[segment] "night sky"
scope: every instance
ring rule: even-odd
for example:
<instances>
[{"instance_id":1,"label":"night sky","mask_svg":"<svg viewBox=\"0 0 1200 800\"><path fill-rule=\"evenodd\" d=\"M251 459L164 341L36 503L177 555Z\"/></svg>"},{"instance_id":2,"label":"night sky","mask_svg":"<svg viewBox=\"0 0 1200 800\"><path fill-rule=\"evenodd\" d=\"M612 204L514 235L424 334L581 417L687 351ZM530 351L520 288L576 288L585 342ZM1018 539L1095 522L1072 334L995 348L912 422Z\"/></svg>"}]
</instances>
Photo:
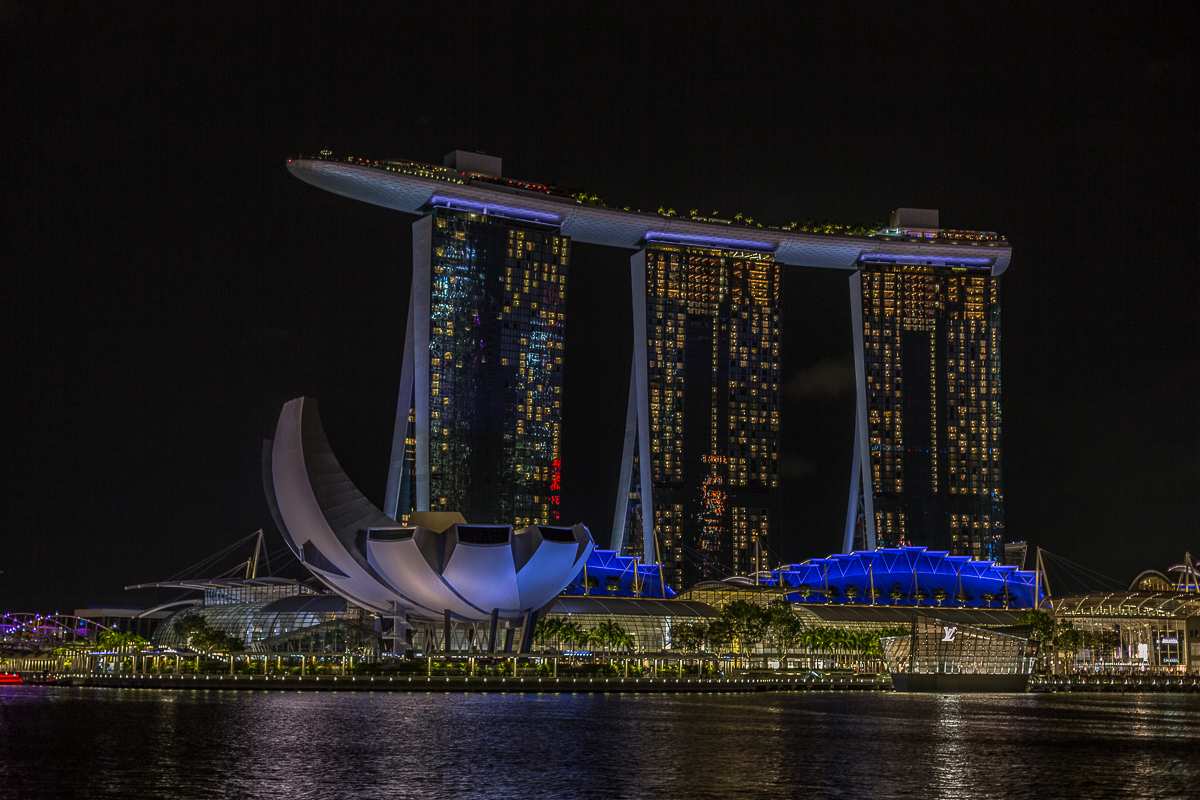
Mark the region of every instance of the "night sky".
<instances>
[{"instance_id":1,"label":"night sky","mask_svg":"<svg viewBox=\"0 0 1200 800\"><path fill-rule=\"evenodd\" d=\"M604 4L586 15L573 4L393 4L372 10L303 4L216 13L202 4L0 3L0 262L3 268L4 397L0 611L63 611L91 604L147 605L160 596L122 590L126 584L164 579L262 526L280 548L262 493L259 450L285 400L303 394L317 398L334 453L367 497L382 503L410 282L412 217L334 196L289 176L286 158L327 148L337 155L440 161L453 148L503 156L506 175L602 195L610 205L742 213L772 225L811 218L853 223L883 220L895 206L940 208L943 227L996 230L1010 239L1015 256L1002 281L1003 461L1008 539L1023 539L1121 581L1200 553L1197 525L1197 246L1197 12L1194 4L972 4L970 17L956 4L780 4L773 11L742 4ZM848 272L789 267L783 279L783 535L772 542L777 558L794 561L839 550L850 474L853 390ZM574 245L565 342L563 513L606 541L614 504L632 344L629 251Z\"/></svg>"}]
</instances>

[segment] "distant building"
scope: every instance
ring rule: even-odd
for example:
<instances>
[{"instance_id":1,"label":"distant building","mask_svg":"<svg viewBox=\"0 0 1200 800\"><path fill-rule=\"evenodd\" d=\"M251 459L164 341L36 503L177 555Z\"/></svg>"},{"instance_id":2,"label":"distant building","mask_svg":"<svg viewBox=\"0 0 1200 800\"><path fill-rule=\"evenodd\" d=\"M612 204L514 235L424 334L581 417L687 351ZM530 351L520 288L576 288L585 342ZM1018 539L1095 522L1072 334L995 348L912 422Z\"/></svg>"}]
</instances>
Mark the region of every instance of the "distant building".
<instances>
[{"instance_id":1,"label":"distant building","mask_svg":"<svg viewBox=\"0 0 1200 800\"><path fill-rule=\"evenodd\" d=\"M766 538L778 527L779 373L779 266L770 254L650 242L632 258L635 346L620 482L610 546L621 553L643 556L647 564L661 560L663 581L677 585L765 568Z\"/></svg>"},{"instance_id":2,"label":"distant building","mask_svg":"<svg viewBox=\"0 0 1200 800\"><path fill-rule=\"evenodd\" d=\"M850 279L857 383L857 415L854 462L843 550L914 545L990 560L1002 560L1003 515L1000 314L1000 284L988 259L958 256L910 258L866 251ZM998 236L988 233L938 230L936 212L901 209L878 238L895 240L928 239L986 243Z\"/></svg>"},{"instance_id":3,"label":"distant building","mask_svg":"<svg viewBox=\"0 0 1200 800\"><path fill-rule=\"evenodd\" d=\"M414 271L398 408L384 511L402 523L414 511L458 511L481 523L515 523L518 527L559 521L562 352L570 242L555 226L436 205L413 226ZM471 154L488 162L497 172L499 160Z\"/></svg>"}]
</instances>

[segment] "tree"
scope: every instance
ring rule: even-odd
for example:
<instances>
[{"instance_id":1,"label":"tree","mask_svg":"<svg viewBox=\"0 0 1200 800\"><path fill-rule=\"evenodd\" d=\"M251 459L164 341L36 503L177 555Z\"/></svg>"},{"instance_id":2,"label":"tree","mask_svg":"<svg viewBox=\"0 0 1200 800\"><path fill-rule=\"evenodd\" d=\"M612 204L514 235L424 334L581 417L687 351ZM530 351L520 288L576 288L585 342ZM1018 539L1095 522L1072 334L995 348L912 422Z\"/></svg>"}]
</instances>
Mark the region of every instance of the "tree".
<instances>
[{"instance_id":1,"label":"tree","mask_svg":"<svg viewBox=\"0 0 1200 800\"><path fill-rule=\"evenodd\" d=\"M1029 638L1040 644L1038 657L1044 668L1048 652L1053 643L1057 629L1052 618L1046 611L1030 609L1023 612L1018 619L1018 625L1031 627Z\"/></svg>"},{"instance_id":2,"label":"tree","mask_svg":"<svg viewBox=\"0 0 1200 800\"><path fill-rule=\"evenodd\" d=\"M907 595L899 583L895 582L889 590L888 595L890 599L897 603L907 597Z\"/></svg>"},{"instance_id":3,"label":"tree","mask_svg":"<svg viewBox=\"0 0 1200 800\"><path fill-rule=\"evenodd\" d=\"M845 595L848 601L853 602L859 594L859 587L854 584L848 584L845 588Z\"/></svg>"},{"instance_id":4,"label":"tree","mask_svg":"<svg viewBox=\"0 0 1200 800\"><path fill-rule=\"evenodd\" d=\"M804 625L791 609L791 604L781 598L772 602L768 607L768 631L775 643L780 655L780 668L786 670L787 666L787 650L794 648L801 639L805 630Z\"/></svg>"},{"instance_id":5,"label":"tree","mask_svg":"<svg viewBox=\"0 0 1200 800\"><path fill-rule=\"evenodd\" d=\"M830 586L827 586L824 593L826 597L826 602L828 603L836 601L841 596L841 590L835 584Z\"/></svg>"},{"instance_id":6,"label":"tree","mask_svg":"<svg viewBox=\"0 0 1200 800\"><path fill-rule=\"evenodd\" d=\"M766 633L768 621L768 611L762 606L745 600L737 600L725 606L721 614L721 620L725 622L741 650L748 656L754 645L762 641Z\"/></svg>"},{"instance_id":7,"label":"tree","mask_svg":"<svg viewBox=\"0 0 1200 800\"><path fill-rule=\"evenodd\" d=\"M243 644L233 637L211 627L201 614L194 612L187 615L175 623L175 630L186 639L187 646L199 652L208 653L215 651L228 652L238 651L244 649Z\"/></svg>"},{"instance_id":8,"label":"tree","mask_svg":"<svg viewBox=\"0 0 1200 800\"><path fill-rule=\"evenodd\" d=\"M605 645L614 649L630 649L633 643L632 639L624 630L621 626L612 619L608 619L600 624L597 629Z\"/></svg>"},{"instance_id":9,"label":"tree","mask_svg":"<svg viewBox=\"0 0 1200 800\"><path fill-rule=\"evenodd\" d=\"M699 650L705 642L707 630L707 626L702 623L694 622L678 622L671 626L671 648L686 652Z\"/></svg>"},{"instance_id":10,"label":"tree","mask_svg":"<svg viewBox=\"0 0 1200 800\"><path fill-rule=\"evenodd\" d=\"M586 645L589 640L588 634L577 621L569 619L562 621L557 634L561 642L574 645L581 647Z\"/></svg>"},{"instance_id":11,"label":"tree","mask_svg":"<svg viewBox=\"0 0 1200 800\"><path fill-rule=\"evenodd\" d=\"M932 597L939 607L948 599L949 595L948 591L944 588L938 587L932 590Z\"/></svg>"},{"instance_id":12,"label":"tree","mask_svg":"<svg viewBox=\"0 0 1200 800\"><path fill-rule=\"evenodd\" d=\"M873 602L884 596L884 589L877 587L867 590L866 596Z\"/></svg>"},{"instance_id":13,"label":"tree","mask_svg":"<svg viewBox=\"0 0 1200 800\"><path fill-rule=\"evenodd\" d=\"M544 617L536 623L534 630L534 639L544 644L548 641L557 638L561 633L566 622L562 617Z\"/></svg>"},{"instance_id":14,"label":"tree","mask_svg":"<svg viewBox=\"0 0 1200 800\"><path fill-rule=\"evenodd\" d=\"M954 600L961 606L965 605L969 602L974 599L973 596L964 589L960 589L954 596Z\"/></svg>"},{"instance_id":15,"label":"tree","mask_svg":"<svg viewBox=\"0 0 1200 800\"><path fill-rule=\"evenodd\" d=\"M606 582L606 590L611 594L613 594L620 589L621 578L618 576L606 576L605 580Z\"/></svg>"},{"instance_id":16,"label":"tree","mask_svg":"<svg viewBox=\"0 0 1200 800\"><path fill-rule=\"evenodd\" d=\"M1085 646L1085 636L1083 632L1074 628L1070 622L1062 622L1057 627L1054 643L1056 650L1063 652L1073 661L1075 655Z\"/></svg>"},{"instance_id":17,"label":"tree","mask_svg":"<svg viewBox=\"0 0 1200 800\"><path fill-rule=\"evenodd\" d=\"M149 643L146 639L131 632L122 632L107 630L99 632L96 644L101 648L114 651L121 650L139 650L146 647Z\"/></svg>"},{"instance_id":18,"label":"tree","mask_svg":"<svg viewBox=\"0 0 1200 800\"><path fill-rule=\"evenodd\" d=\"M704 636L705 643L715 654L726 649L734 639L734 635L729 623L722 619L717 619L707 625Z\"/></svg>"},{"instance_id":19,"label":"tree","mask_svg":"<svg viewBox=\"0 0 1200 800\"><path fill-rule=\"evenodd\" d=\"M1085 633L1085 646L1091 650L1093 659L1098 658L1102 661L1112 656L1115 650L1120 647L1121 641L1119 632L1115 630L1106 630Z\"/></svg>"},{"instance_id":20,"label":"tree","mask_svg":"<svg viewBox=\"0 0 1200 800\"><path fill-rule=\"evenodd\" d=\"M1046 642L1052 640L1054 633L1054 623L1049 614L1044 611L1031 609L1022 612L1018 619L1018 624L1022 626L1031 626L1030 638L1040 642Z\"/></svg>"},{"instance_id":21,"label":"tree","mask_svg":"<svg viewBox=\"0 0 1200 800\"><path fill-rule=\"evenodd\" d=\"M813 588L807 583L803 583L796 588L796 592L801 598L802 602L807 602L808 599L814 592Z\"/></svg>"},{"instance_id":22,"label":"tree","mask_svg":"<svg viewBox=\"0 0 1200 800\"><path fill-rule=\"evenodd\" d=\"M989 592L981 593L981 599L988 605L986 606L990 608L997 599L997 594Z\"/></svg>"}]
</instances>

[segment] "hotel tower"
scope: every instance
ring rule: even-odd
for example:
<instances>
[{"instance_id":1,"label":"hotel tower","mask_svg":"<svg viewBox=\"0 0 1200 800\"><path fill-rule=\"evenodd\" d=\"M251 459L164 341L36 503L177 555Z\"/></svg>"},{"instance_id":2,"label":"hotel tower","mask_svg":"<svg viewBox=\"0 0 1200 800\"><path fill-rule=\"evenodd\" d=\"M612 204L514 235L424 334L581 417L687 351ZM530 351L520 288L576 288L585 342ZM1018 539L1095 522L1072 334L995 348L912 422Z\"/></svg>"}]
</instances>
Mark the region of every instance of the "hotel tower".
<instances>
[{"instance_id":1,"label":"hotel tower","mask_svg":"<svg viewBox=\"0 0 1200 800\"><path fill-rule=\"evenodd\" d=\"M505 215L503 209L458 208L450 202L433 206L413 226L413 276L395 429L384 512L402 523L412 511L458 511L472 523L531 525L559 522L560 438L564 316L571 241L555 226ZM500 180L500 159L458 151L448 156L446 166L481 180Z\"/></svg>"},{"instance_id":2,"label":"hotel tower","mask_svg":"<svg viewBox=\"0 0 1200 800\"><path fill-rule=\"evenodd\" d=\"M634 313L634 352L620 480L610 547L660 565L665 582L683 587L702 579L745 573L765 566L767 538L779 525L778 488L779 406L779 266L771 254L651 242L631 259Z\"/></svg>"},{"instance_id":3,"label":"hotel tower","mask_svg":"<svg viewBox=\"0 0 1200 800\"><path fill-rule=\"evenodd\" d=\"M1000 316L1000 282L987 261L975 258L924 254L920 257L865 252L850 279L857 391L855 445L843 550L916 545L984 559L1002 559L1003 517ZM1000 239L993 233L940 230L937 211L901 209L893 215L890 227L875 236L886 241L940 240L986 244Z\"/></svg>"}]
</instances>

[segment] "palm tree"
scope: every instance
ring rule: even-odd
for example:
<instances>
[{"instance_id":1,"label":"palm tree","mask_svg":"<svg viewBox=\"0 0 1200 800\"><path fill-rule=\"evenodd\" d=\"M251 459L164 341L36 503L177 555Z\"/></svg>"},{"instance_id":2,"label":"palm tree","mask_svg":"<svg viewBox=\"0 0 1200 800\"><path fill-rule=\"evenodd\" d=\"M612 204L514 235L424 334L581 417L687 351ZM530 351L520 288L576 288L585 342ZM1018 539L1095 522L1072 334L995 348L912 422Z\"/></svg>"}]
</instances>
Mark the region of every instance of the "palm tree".
<instances>
[{"instance_id":1,"label":"palm tree","mask_svg":"<svg viewBox=\"0 0 1200 800\"><path fill-rule=\"evenodd\" d=\"M589 636L589 632L584 630L578 621L568 619L563 622L558 634L561 641L579 647L583 647L590 641Z\"/></svg>"},{"instance_id":2,"label":"palm tree","mask_svg":"<svg viewBox=\"0 0 1200 800\"><path fill-rule=\"evenodd\" d=\"M537 621L534 630L534 640L544 644L549 640L558 636L562 631L565 621L560 617L545 617Z\"/></svg>"}]
</instances>

